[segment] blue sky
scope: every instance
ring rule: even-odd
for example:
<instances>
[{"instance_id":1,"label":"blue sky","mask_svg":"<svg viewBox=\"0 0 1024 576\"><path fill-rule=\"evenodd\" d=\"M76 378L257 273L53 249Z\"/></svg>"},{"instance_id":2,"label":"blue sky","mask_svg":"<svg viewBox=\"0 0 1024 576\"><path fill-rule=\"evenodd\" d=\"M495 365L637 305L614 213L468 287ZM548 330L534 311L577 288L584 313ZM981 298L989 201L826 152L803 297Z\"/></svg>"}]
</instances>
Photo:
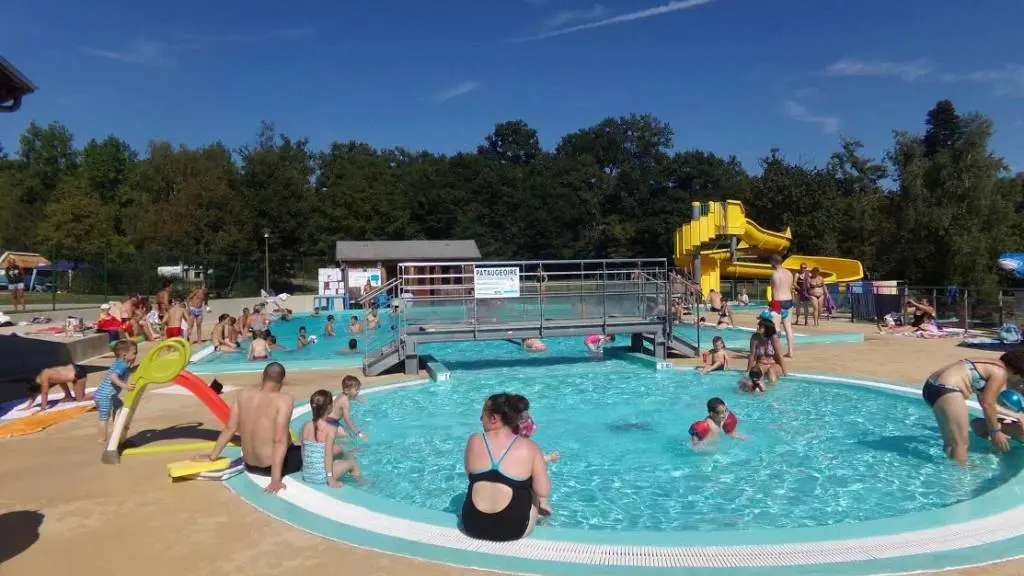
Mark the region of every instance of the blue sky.
<instances>
[{"instance_id":1,"label":"blue sky","mask_svg":"<svg viewBox=\"0 0 1024 576\"><path fill-rule=\"evenodd\" d=\"M649 111L675 127L677 149L700 148L739 156L750 169L774 146L796 161L823 163L842 135L860 138L876 156L890 145L892 129L922 130L925 112L941 97L952 98L961 111L980 110L996 121L995 149L1018 169L1024 166L1024 37L1018 31L1024 8L1020 0L707 0L482 0L410 1L198 1L158 2L35 0L9 3L0 22L3 55L40 87L17 114L0 116L0 141L12 152L18 135L29 121L66 123L81 141L112 133L141 148L152 138L197 146L218 139L234 147L253 141L261 119L274 121L280 131L309 138L317 148L336 140L357 139L382 147L399 145L445 152L473 149L499 120L522 118L539 131L544 145L552 148L563 134L610 116Z\"/></svg>"}]
</instances>

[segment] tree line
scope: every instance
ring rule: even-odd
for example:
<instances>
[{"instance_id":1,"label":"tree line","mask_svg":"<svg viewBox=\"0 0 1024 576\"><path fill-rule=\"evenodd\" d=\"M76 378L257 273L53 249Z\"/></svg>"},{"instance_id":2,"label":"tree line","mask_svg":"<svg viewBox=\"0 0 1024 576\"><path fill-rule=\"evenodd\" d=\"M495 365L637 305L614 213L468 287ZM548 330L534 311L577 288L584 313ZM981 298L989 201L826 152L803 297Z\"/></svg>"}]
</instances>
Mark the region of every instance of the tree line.
<instances>
[{"instance_id":1,"label":"tree line","mask_svg":"<svg viewBox=\"0 0 1024 576\"><path fill-rule=\"evenodd\" d=\"M736 159L701 150L673 150L673 127L651 115L611 117L562 137L553 150L542 149L536 131L521 119L498 123L474 151L448 155L400 148L379 149L362 142L336 141L323 150L312 150L307 140L277 133L272 124L263 123L254 142L234 150L221 142L195 148L154 141L141 153L114 135L77 147L72 133L63 124L30 124L20 137L16 151L0 153L0 247L86 264L81 277L104 283L112 293L151 290L156 284L155 266L182 263L217 270L219 289L247 296L263 285L265 241L270 254L272 286L288 290L293 280L332 260L335 240L475 239L486 259L562 259L672 256L674 230L691 216L691 201L743 200L751 218L768 229L793 228L793 252L861 259L870 278L906 280L915 284L996 287L1001 280L993 264L999 252L1020 249L1024 176L1011 174L1006 163L989 148L994 124L982 114L958 112L951 101L941 100L926 114L922 133L897 131L884 158L865 157L861 141L843 137L825 166L801 165L773 149L759 161L760 173L752 174Z\"/></svg>"}]
</instances>

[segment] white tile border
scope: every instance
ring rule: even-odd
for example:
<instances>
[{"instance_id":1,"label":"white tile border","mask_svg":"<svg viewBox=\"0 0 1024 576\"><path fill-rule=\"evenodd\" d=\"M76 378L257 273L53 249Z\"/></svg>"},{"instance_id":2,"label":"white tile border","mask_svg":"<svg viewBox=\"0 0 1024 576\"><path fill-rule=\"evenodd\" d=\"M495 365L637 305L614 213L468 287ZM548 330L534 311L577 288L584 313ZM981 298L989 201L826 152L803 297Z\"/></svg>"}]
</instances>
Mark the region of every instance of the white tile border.
<instances>
[{"instance_id":1,"label":"white tile border","mask_svg":"<svg viewBox=\"0 0 1024 576\"><path fill-rule=\"evenodd\" d=\"M992 543L1024 535L1024 505L989 516L959 523L889 535L838 540L777 544L722 546L656 546L600 544L530 538L508 543L497 543L471 539L453 526L440 526L387 515L330 497L290 478L285 478L287 489L279 492L278 497L309 513L368 532L427 545L512 558L599 566L683 568L731 568L776 567L867 561L958 550ZM792 374L798 377L858 385L911 394L914 388L865 380L807 374ZM430 380L416 380L366 389L365 394L422 384ZM249 479L263 489L269 482L269 478L247 474ZM309 412L308 406L295 409L295 417Z\"/></svg>"}]
</instances>

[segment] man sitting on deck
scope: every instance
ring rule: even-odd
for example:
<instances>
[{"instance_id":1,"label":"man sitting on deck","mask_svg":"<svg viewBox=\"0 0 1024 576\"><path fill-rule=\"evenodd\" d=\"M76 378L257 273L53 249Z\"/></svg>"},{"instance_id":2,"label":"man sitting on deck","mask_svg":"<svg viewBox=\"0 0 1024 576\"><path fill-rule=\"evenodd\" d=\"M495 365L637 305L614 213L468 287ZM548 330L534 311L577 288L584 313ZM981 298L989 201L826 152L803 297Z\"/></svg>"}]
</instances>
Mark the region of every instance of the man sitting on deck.
<instances>
[{"instance_id":1,"label":"man sitting on deck","mask_svg":"<svg viewBox=\"0 0 1024 576\"><path fill-rule=\"evenodd\" d=\"M228 422L224 427L212 451L206 458L215 460L219 458L223 449L236 433L240 435L245 468L250 473L263 476L269 476L271 480L265 491L273 494L285 488L282 477L302 470L302 448L291 444L289 426L292 416L294 401L290 395L281 392L285 374L284 365L273 361L264 368L261 384L257 387L248 387L239 391L235 398Z\"/></svg>"}]
</instances>

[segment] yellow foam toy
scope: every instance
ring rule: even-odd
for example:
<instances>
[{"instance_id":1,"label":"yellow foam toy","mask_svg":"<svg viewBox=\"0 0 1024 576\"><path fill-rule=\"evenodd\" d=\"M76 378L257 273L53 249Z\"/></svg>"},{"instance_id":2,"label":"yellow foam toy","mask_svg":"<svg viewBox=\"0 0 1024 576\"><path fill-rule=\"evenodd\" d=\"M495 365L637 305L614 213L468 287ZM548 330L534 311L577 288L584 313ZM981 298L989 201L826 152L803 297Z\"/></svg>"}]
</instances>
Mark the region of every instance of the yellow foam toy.
<instances>
[{"instance_id":1,"label":"yellow foam toy","mask_svg":"<svg viewBox=\"0 0 1024 576\"><path fill-rule=\"evenodd\" d=\"M191 347L188 341L182 338L173 338L161 342L149 351L140 363L134 374L134 389L127 393L124 400L125 407L135 406L136 399L147 384L171 382L188 364L191 354Z\"/></svg>"},{"instance_id":2,"label":"yellow foam toy","mask_svg":"<svg viewBox=\"0 0 1024 576\"><path fill-rule=\"evenodd\" d=\"M220 458L214 461L198 461L188 460L170 463L167 466L168 475L172 478L178 478L197 475L206 472L222 470L228 467L232 460L228 458Z\"/></svg>"},{"instance_id":3,"label":"yellow foam toy","mask_svg":"<svg viewBox=\"0 0 1024 576\"><path fill-rule=\"evenodd\" d=\"M215 445L215 441L199 441L195 442L157 443L122 449L121 456L135 455L154 454L190 451L198 452L211 449Z\"/></svg>"}]
</instances>

